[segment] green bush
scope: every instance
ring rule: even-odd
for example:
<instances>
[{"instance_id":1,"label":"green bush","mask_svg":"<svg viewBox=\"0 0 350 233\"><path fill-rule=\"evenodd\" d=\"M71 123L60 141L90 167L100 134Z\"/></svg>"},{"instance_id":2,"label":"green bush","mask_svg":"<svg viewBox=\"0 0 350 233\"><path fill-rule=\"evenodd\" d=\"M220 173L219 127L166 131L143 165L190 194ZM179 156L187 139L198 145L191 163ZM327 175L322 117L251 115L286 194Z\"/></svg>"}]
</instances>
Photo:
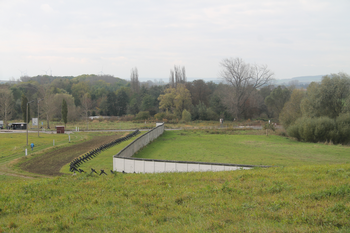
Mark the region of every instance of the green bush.
<instances>
[{"instance_id":1,"label":"green bush","mask_svg":"<svg viewBox=\"0 0 350 233\"><path fill-rule=\"evenodd\" d=\"M191 121L191 116L190 112L188 112L185 108L182 113L182 121L187 122Z\"/></svg>"},{"instance_id":2,"label":"green bush","mask_svg":"<svg viewBox=\"0 0 350 233\"><path fill-rule=\"evenodd\" d=\"M156 119L157 120L165 120L163 119L170 121L176 119L176 115L168 112L167 110L167 112L163 112L155 114L154 116Z\"/></svg>"},{"instance_id":3,"label":"green bush","mask_svg":"<svg viewBox=\"0 0 350 233\"><path fill-rule=\"evenodd\" d=\"M350 114L341 114L336 120L336 126L338 130L337 138L334 138L338 140L336 142L335 140L332 142L346 144L350 142Z\"/></svg>"},{"instance_id":4,"label":"green bush","mask_svg":"<svg viewBox=\"0 0 350 233\"><path fill-rule=\"evenodd\" d=\"M302 140L302 141L311 142L317 142L316 138L314 136L315 129L316 127L316 123L314 119L310 118L299 118L296 124L299 124L299 133Z\"/></svg>"},{"instance_id":5,"label":"green bush","mask_svg":"<svg viewBox=\"0 0 350 233\"><path fill-rule=\"evenodd\" d=\"M315 123L314 136L317 141L322 142L327 142L334 141L332 138L331 132L333 132L334 131L336 127L335 122L334 120L328 117L320 117L312 120L316 122Z\"/></svg>"},{"instance_id":6,"label":"green bush","mask_svg":"<svg viewBox=\"0 0 350 233\"><path fill-rule=\"evenodd\" d=\"M299 126L300 125L294 124L290 126L289 126L287 130L287 134L291 137L293 137L297 139L299 141L301 141L301 137L299 133Z\"/></svg>"},{"instance_id":7,"label":"green bush","mask_svg":"<svg viewBox=\"0 0 350 233\"><path fill-rule=\"evenodd\" d=\"M165 119L166 113L165 112L161 112L154 115L154 116L156 120L161 120Z\"/></svg>"},{"instance_id":8,"label":"green bush","mask_svg":"<svg viewBox=\"0 0 350 233\"><path fill-rule=\"evenodd\" d=\"M135 119L138 120L145 120L150 118L150 114L149 111L141 111L136 115Z\"/></svg>"},{"instance_id":9,"label":"green bush","mask_svg":"<svg viewBox=\"0 0 350 233\"><path fill-rule=\"evenodd\" d=\"M350 114L345 114L340 116L335 120L328 117L310 118L305 118L307 117L300 118L292 125L287 129L288 136L295 137L298 141L313 142L332 142L335 144L348 144L350 141Z\"/></svg>"}]
</instances>

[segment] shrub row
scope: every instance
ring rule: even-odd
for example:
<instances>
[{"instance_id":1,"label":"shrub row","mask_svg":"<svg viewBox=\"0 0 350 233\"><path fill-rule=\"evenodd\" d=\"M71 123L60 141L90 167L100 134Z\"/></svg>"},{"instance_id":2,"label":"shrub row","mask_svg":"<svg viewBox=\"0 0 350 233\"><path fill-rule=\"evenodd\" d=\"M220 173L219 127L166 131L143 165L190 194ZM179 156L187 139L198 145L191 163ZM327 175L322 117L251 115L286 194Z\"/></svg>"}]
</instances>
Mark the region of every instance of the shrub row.
<instances>
[{"instance_id":1,"label":"shrub row","mask_svg":"<svg viewBox=\"0 0 350 233\"><path fill-rule=\"evenodd\" d=\"M287 129L288 136L295 137L298 141L313 142L331 142L335 144L348 144L350 141L350 114L344 114L335 119L332 119L328 117L310 118L304 117L297 119L297 121Z\"/></svg>"}]
</instances>

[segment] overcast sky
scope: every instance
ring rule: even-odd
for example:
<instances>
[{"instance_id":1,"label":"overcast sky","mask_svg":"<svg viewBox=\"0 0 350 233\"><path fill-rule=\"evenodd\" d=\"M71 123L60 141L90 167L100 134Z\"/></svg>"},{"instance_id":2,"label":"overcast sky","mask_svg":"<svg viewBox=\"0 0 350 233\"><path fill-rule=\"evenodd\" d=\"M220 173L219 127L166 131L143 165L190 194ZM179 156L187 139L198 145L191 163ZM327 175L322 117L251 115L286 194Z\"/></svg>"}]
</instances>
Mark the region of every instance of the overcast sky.
<instances>
[{"instance_id":1,"label":"overcast sky","mask_svg":"<svg viewBox=\"0 0 350 233\"><path fill-rule=\"evenodd\" d=\"M342 72L350 74L350 0L344 0L165 0L113 0L107 1L81 0L57 0L53 1L33 0L0 0L0 80L16 79L23 75L35 76L45 74L58 76L88 74L109 74L125 79L130 79L130 70L134 67L138 68L140 80L162 79L167 82L171 68L175 65L185 66L189 79L215 79L220 77L220 63L225 57L242 58L246 63L266 64L275 74L275 79L282 79L310 75L319 75Z\"/></svg>"}]
</instances>

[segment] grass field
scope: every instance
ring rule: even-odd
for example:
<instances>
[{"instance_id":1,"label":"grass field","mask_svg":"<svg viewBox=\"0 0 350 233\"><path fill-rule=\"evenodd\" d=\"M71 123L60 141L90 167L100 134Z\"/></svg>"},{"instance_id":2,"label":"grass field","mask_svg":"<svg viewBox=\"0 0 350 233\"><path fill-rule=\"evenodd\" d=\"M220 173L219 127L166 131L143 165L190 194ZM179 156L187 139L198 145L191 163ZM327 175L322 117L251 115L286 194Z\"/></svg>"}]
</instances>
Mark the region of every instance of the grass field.
<instances>
[{"instance_id":1,"label":"grass field","mask_svg":"<svg viewBox=\"0 0 350 233\"><path fill-rule=\"evenodd\" d=\"M345 165L324 165L261 169L247 171L189 173L141 174L123 174L103 176L80 174L76 176L59 177L51 179L0 182L0 232L145 232L350 232L350 164Z\"/></svg>"},{"instance_id":2,"label":"grass field","mask_svg":"<svg viewBox=\"0 0 350 233\"><path fill-rule=\"evenodd\" d=\"M185 130L181 131L165 131L164 134L134 156L138 158L161 159L171 160L211 162L259 165L286 166L315 165L320 164L335 164L350 163L350 147L338 145L329 145L310 143L301 143L287 137L283 137L275 135L266 136L264 135L253 135L255 131L239 131L217 130L213 131L207 130Z\"/></svg>"},{"instance_id":3,"label":"grass field","mask_svg":"<svg viewBox=\"0 0 350 233\"><path fill-rule=\"evenodd\" d=\"M319 144L303 143L275 135L266 136L260 131L214 130L166 131L162 136L138 153L136 157L144 157L158 159L274 165L273 168L218 172L174 173L152 174L122 174L110 175L108 166L112 166L112 155L130 142L124 142L103 152L80 167L88 172L92 166L96 170L103 169L107 170L108 176L100 176L89 173L31 180L0 175L0 232L172 232L350 232L350 172L349 147ZM68 172L68 167L64 166L60 172Z\"/></svg>"}]
</instances>

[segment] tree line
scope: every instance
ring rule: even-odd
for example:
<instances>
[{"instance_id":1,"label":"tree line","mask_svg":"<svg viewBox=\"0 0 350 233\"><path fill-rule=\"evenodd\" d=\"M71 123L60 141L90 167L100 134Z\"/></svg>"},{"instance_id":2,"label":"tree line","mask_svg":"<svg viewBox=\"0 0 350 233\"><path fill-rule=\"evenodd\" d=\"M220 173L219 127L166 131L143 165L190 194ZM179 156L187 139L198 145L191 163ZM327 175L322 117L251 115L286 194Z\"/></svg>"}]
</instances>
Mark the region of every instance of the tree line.
<instances>
[{"instance_id":1,"label":"tree line","mask_svg":"<svg viewBox=\"0 0 350 233\"><path fill-rule=\"evenodd\" d=\"M217 120L222 117L228 120L250 118L263 116L268 117L274 117L276 112L263 101L270 94L274 87L268 84L272 79L273 73L264 66L247 64L240 58L222 60L222 83L207 82L200 80L189 82L187 80L185 67L175 66L170 70L169 83L165 85L155 81L140 82L137 67L131 69L130 80L125 80L108 75L88 75L57 77L45 75L30 77L26 76L16 83L9 83L0 85L0 109L1 117L5 122L15 119L25 119L27 102L29 109L29 116L37 117L40 110L40 119L46 119L46 128L50 128L50 120L75 121L83 117L98 115L107 116L132 116L136 119L145 119L153 117L159 120L183 120L183 112L188 120Z\"/></svg>"},{"instance_id":2,"label":"tree line","mask_svg":"<svg viewBox=\"0 0 350 233\"><path fill-rule=\"evenodd\" d=\"M189 82L187 80L185 67L176 66L170 70L169 83L167 84L155 81L140 82L137 67L133 68L130 73L130 80L125 80L108 75L88 75L56 77L46 75L31 77L22 77L20 81L0 85L0 120L8 121L15 119L25 119L26 112L25 108L28 102L30 116L37 117L40 111L40 119L46 119L46 128L50 128L50 120L60 120L65 123L96 115L107 116L118 116L127 119L142 120L152 118L163 121L218 120L222 118L228 121L258 118L279 120L291 135L295 132L299 132L295 125L301 124L299 119L326 117L336 119L340 116L348 113L350 109L349 84L349 75L341 73L325 76L321 83L312 83L305 89L298 88L294 85L287 86L275 86L271 84L274 76L273 72L265 65L250 64L245 62L240 58L228 58L220 61L222 83L206 82L200 79ZM299 140L305 140L300 136L296 135Z\"/></svg>"}]
</instances>

